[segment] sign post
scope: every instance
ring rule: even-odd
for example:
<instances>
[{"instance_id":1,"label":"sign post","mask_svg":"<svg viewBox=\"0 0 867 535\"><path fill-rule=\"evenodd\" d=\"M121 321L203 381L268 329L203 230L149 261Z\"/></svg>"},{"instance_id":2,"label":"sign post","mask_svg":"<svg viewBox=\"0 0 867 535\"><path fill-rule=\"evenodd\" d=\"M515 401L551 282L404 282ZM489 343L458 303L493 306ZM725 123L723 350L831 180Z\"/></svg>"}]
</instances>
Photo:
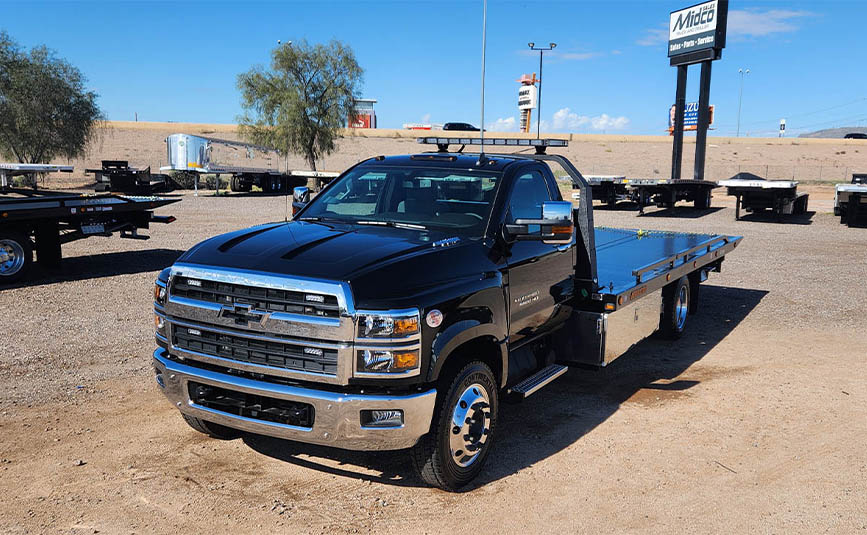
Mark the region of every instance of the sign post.
<instances>
[{"instance_id":1,"label":"sign post","mask_svg":"<svg viewBox=\"0 0 867 535\"><path fill-rule=\"evenodd\" d=\"M786 122L785 118L784 118L780 120L779 132L779 136L780 138L784 136L786 127Z\"/></svg>"},{"instance_id":2,"label":"sign post","mask_svg":"<svg viewBox=\"0 0 867 535\"><path fill-rule=\"evenodd\" d=\"M709 99L712 61L720 59L725 43L728 7L728 0L712 0L670 13L668 51L671 66L677 67L677 81L673 129L672 180L681 179L684 121L686 104L685 97L688 65L701 63L700 90L697 114L694 180L704 180L707 131L710 121Z\"/></svg>"}]
</instances>

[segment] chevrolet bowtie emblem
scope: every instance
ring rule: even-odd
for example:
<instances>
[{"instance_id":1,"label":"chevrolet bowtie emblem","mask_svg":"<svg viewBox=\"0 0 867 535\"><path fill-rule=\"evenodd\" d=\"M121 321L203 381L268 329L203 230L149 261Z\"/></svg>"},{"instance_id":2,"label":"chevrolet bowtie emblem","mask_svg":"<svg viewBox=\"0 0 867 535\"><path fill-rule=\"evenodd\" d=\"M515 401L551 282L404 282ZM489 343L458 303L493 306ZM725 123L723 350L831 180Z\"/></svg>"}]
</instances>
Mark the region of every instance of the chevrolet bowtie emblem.
<instances>
[{"instance_id":1,"label":"chevrolet bowtie emblem","mask_svg":"<svg viewBox=\"0 0 867 535\"><path fill-rule=\"evenodd\" d=\"M243 303L234 303L231 305L223 305L219 313L220 317L233 319L236 324L241 325L259 324L263 326L272 313L252 309L252 305Z\"/></svg>"}]
</instances>

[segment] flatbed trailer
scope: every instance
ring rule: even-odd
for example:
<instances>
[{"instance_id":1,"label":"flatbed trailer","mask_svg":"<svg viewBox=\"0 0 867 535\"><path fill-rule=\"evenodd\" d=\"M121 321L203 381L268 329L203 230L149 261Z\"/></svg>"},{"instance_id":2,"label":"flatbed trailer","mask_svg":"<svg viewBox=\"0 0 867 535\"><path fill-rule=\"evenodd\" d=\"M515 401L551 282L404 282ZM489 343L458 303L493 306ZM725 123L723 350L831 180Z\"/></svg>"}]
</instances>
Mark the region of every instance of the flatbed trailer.
<instances>
[{"instance_id":1,"label":"flatbed trailer","mask_svg":"<svg viewBox=\"0 0 867 535\"><path fill-rule=\"evenodd\" d=\"M250 192L254 186L258 186L264 193L290 193L294 187L306 186L308 177L288 172L284 173L273 167L261 167L233 165L216 162L213 153L214 147L222 147L234 150L244 150L250 159L255 154L277 154L273 149L243 142L179 133L169 135L166 139L168 165L160 167L160 171L185 171L199 174L230 175L229 186L233 192ZM198 191L198 176L194 187Z\"/></svg>"},{"instance_id":2,"label":"flatbed trailer","mask_svg":"<svg viewBox=\"0 0 867 535\"><path fill-rule=\"evenodd\" d=\"M40 265L57 268L62 257L61 244L95 236L109 236L119 232L121 238L145 240L150 236L139 234L139 230L149 228L150 223L171 223L176 219L172 216L158 216L153 213L154 209L182 200L178 198L124 196L107 194L93 195L7 188L0 193L0 285L14 282L29 274L35 249Z\"/></svg>"},{"instance_id":3,"label":"flatbed trailer","mask_svg":"<svg viewBox=\"0 0 867 535\"><path fill-rule=\"evenodd\" d=\"M12 180L13 176L28 176L30 185L33 189L37 189L36 175L52 172L62 172L69 173L73 172L74 167L70 165L40 164L4 163L0 163L0 191L13 187Z\"/></svg>"},{"instance_id":4,"label":"flatbed trailer","mask_svg":"<svg viewBox=\"0 0 867 535\"><path fill-rule=\"evenodd\" d=\"M867 217L867 173L855 173L850 184L838 184L835 186L834 215L840 216L840 223L852 227L856 225L860 219Z\"/></svg>"},{"instance_id":5,"label":"flatbed trailer","mask_svg":"<svg viewBox=\"0 0 867 535\"><path fill-rule=\"evenodd\" d=\"M735 220L739 220L741 208L748 212L756 213L769 209L775 214L778 220L784 215L800 215L806 213L808 206L808 193L797 193L798 182L793 180L768 180L749 173L740 173L730 179L718 182L720 186L726 187L727 195L735 196L736 200Z\"/></svg>"},{"instance_id":6,"label":"flatbed trailer","mask_svg":"<svg viewBox=\"0 0 867 535\"><path fill-rule=\"evenodd\" d=\"M712 190L719 186L715 182L703 180L679 180L640 178L630 178L628 184L634 199L638 204L640 214L644 214L644 207L653 204L661 208L674 208L675 204L680 201L693 202L696 209L706 209L711 207Z\"/></svg>"},{"instance_id":7,"label":"flatbed trailer","mask_svg":"<svg viewBox=\"0 0 867 535\"><path fill-rule=\"evenodd\" d=\"M593 198L604 203L609 207L613 207L620 201L625 201L632 200L632 196L629 188L629 181L625 176L613 175L586 175L584 177L592 188Z\"/></svg>"}]
</instances>

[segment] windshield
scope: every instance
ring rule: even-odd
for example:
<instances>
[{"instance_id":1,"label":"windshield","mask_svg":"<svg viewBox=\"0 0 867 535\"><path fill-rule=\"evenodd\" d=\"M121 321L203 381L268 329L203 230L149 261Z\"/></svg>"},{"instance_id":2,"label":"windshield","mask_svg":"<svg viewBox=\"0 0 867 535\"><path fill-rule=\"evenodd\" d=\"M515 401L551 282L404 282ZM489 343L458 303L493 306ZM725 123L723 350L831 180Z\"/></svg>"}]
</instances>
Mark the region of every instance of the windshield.
<instances>
[{"instance_id":1,"label":"windshield","mask_svg":"<svg viewBox=\"0 0 867 535\"><path fill-rule=\"evenodd\" d=\"M354 170L312 200L300 219L338 220L356 224L391 225L412 228L432 228L447 229L465 234L482 235L491 211L497 184L502 173L458 169L370 167L366 166Z\"/></svg>"}]
</instances>

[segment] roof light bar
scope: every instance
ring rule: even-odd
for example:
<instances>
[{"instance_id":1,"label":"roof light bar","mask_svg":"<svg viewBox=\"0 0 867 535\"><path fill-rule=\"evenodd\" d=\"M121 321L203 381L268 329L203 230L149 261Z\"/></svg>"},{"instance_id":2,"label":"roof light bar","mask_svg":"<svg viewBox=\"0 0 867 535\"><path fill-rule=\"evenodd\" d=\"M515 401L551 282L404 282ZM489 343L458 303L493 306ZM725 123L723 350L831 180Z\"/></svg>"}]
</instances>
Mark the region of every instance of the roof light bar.
<instances>
[{"instance_id":1,"label":"roof light bar","mask_svg":"<svg viewBox=\"0 0 867 535\"><path fill-rule=\"evenodd\" d=\"M419 144L436 145L475 145L516 146L551 147L564 147L568 146L568 141L561 139L533 139L511 138L484 138L484 140L477 138L425 137L421 137L416 139Z\"/></svg>"}]
</instances>

